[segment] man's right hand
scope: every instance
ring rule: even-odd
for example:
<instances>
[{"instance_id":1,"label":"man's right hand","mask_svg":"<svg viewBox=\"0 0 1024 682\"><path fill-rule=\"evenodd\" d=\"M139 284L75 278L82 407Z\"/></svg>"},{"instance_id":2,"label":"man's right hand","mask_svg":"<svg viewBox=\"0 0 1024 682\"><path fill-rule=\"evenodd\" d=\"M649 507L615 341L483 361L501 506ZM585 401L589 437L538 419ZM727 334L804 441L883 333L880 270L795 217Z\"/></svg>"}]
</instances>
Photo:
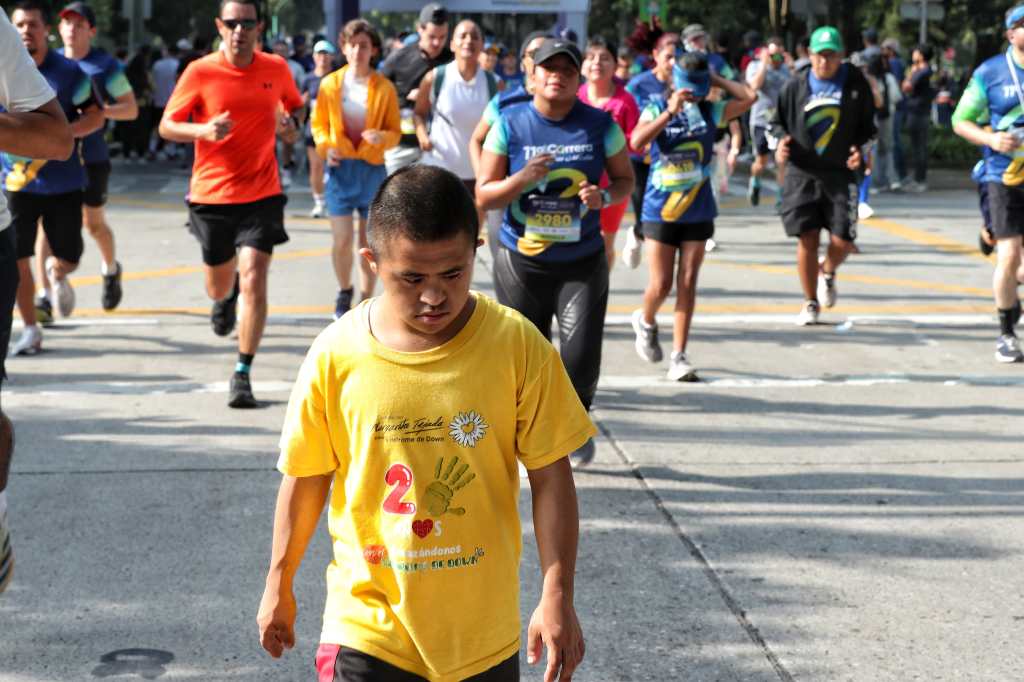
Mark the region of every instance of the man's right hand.
<instances>
[{"instance_id":1,"label":"man's right hand","mask_svg":"<svg viewBox=\"0 0 1024 682\"><path fill-rule=\"evenodd\" d=\"M782 165L788 162L790 155L790 146L792 139L791 135L787 135L779 141L775 154L775 159L777 164Z\"/></svg>"},{"instance_id":2,"label":"man's right hand","mask_svg":"<svg viewBox=\"0 0 1024 682\"><path fill-rule=\"evenodd\" d=\"M199 136L201 139L212 142L217 142L226 138L232 129L234 122L230 117L230 111L225 111L211 119L204 125Z\"/></svg>"},{"instance_id":3,"label":"man's right hand","mask_svg":"<svg viewBox=\"0 0 1024 682\"><path fill-rule=\"evenodd\" d=\"M1006 132L994 132L990 134L988 146L995 151L1003 154L1007 154L1015 150L1020 144L1017 139L1013 134Z\"/></svg>"},{"instance_id":4,"label":"man's right hand","mask_svg":"<svg viewBox=\"0 0 1024 682\"><path fill-rule=\"evenodd\" d=\"M285 649L290 649L295 645L294 625L296 617L296 603L292 590L288 588L275 589L268 584L262 597L257 617L261 646L274 658L281 657Z\"/></svg>"}]
</instances>

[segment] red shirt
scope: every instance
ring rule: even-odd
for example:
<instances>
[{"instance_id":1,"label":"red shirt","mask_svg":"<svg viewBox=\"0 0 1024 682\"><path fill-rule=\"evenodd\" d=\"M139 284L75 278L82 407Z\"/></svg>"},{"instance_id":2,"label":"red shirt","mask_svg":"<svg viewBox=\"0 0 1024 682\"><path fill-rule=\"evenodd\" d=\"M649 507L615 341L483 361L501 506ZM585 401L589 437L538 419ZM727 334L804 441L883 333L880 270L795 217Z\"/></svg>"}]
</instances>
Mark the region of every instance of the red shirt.
<instances>
[{"instance_id":1,"label":"red shirt","mask_svg":"<svg viewBox=\"0 0 1024 682\"><path fill-rule=\"evenodd\" d=\"M622 130L626 138L629 152L634 153L630 142L630 137L639 120L640 114L636 101L620 82L613 82L614 92L611 98L598 108L609 113ZM580 86L577 95L579 100L591 106L595 106L588 100L588 87L585 83Z\"/></svg>"},{"instance_id":2,"label":"red shirt","mask_svg":"<svg viewBox=\"0 0 1024 682\"><path fill-rule=\"evenodd\" d=\"M182 74L166 107L165 115L172 121L203 123L226 111L234 124L226 138L217 142L197 140L189 200L194 203L223 204L248 203L281 193L275 150L277 123L283 109L289 113L302 107L303 102L287 64L281 57L260 52L255 52L253 62L243 69L235 66L219 51L191 63Z\"/></svg>"}]
</instances>

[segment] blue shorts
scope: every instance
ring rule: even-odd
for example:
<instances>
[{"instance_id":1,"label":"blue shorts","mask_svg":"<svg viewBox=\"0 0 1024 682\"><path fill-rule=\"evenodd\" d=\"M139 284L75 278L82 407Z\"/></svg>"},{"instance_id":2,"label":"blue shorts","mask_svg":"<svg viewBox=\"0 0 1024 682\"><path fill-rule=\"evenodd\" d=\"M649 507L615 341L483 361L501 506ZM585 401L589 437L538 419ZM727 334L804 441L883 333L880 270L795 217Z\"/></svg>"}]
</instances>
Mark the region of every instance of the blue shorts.
<instances>
[{"instance_id":1,"label":"blue shorts","mask_svg":"<svg viewBox=\"0 0 1024 682\"><path fill-rule=\"evenodd\" d=\"M370 164L360 159L342 159L338 166L325 166L326 183L325 188L325 197L328 216L350 216L357 208L364 219L367 215L367 209L379 188L387 176L385 166Z\"/></svg>"}]
</instances>

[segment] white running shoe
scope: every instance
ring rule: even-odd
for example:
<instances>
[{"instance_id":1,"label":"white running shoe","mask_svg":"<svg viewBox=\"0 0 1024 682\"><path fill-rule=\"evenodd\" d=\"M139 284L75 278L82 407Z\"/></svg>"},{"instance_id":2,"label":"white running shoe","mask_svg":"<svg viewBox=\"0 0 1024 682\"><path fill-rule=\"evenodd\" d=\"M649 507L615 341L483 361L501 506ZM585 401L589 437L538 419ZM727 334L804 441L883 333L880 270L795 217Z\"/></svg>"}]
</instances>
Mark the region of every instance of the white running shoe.
<instances>
[{"instance_id":1,"label":"white running shoe","mask_svg":"<svg viewBox=\"0 0 1024 682\"><path fill-rule=\"evenodd\" d=\"M715 251L717 248L717 242L712 238L706 239L705 248L705 252L708 253Z\"/></svg>"},{"instance_id":2,"label":"white running shoe","mask_svg":"<svg viewBox=\"0 0 1024 682\"><path fill-rule=\"evenodd\" d=\"M817 293L818 299L825 308L833 308L837 299L836 274L829 276L820 271L818 279Z\"/></svg>"},{"instance_id":3,"label":"white running shoe","mask_svg":"<svg viewBox=\"0 0 1024 682\"><path fill-rule=\"evenodd\" d=\"M56 274L57 259L51 255L46 262L46 270L51 289L58 311L62 317L70 317L75 307L76 299L74 290L66 277L58 278Z\"/></svg>"},{"instance_id":4,"label":"white running shoe","mask_svg":"<svg viewBox=\"0 0 1024 682\"><path fill-rule=\"evenodd\" d=\"M642 260L642 252L643 244L641 239L637 237L635 227L627 230L627 236L625 245L622 252L622 260L627 267L631 269L636 269L640 264Z\"/></svg>"},{"instance_id":5,"label":"white running shoe","mask_svg":"<svg viewBox=\"0 0 1024 682\"><path fill-rule=\"evenodd\" d=\"M290 169L285 168L281 170L280 179L280 183L283 190L289 189L292 184L292 174Z\"/></svg>"},{"instance_id":6,"label":"white running shoe","mask_svg":"<svg viewBox=\"0 0 1024 682\"><path fill-rule=\"evenodd\" d=\"M799 326L808 326L817 325L820 311L820 307L817 301L810 300L806 301L798 317L796 324Z\"/></svg>"},{"instance_id":7,"label":"white running shoe","mask_svg":"<svg viewBox=\"0 0 1024 682\"><path fill-rule=\"evenodd\" d=\"M671 357L670 361L670 365L666 375L669 380L684 382L696 382L698 379L695 367L688 362L686 355L682 352L674 352Z\"/></svg>"},{"instance_id":8,"label":"white running shoe","mask_svg":"<svg viewBox=\"0 0 1024 682\"><path fill-rule=\"evenodd\" d=\"M858 220L865 220L870 218L874 215L874 211L868 203L864 202L860 202L858 205Z\"/></svg>"},{"instance_id":9,"label":"white running shoe","mask_svg":"<svg viewBox=\"0 0 1024 682\"><path fill-rule=\"evenodd\" d=\"M17 342L10 348L10 356L30 356L38 354L41 350L42 340L42 333L37 325L31 325L24 328Z\"/></svg>"},{"instance_id":10,"label":"white running shoe","mask_svg":"<svg viewBox=\"0 0 1024 682\"><path fill-rule=\"evenodd\" d=\"M636 336L635 341L635 347L639 356L644 360L651 363L659 363L663 357L663 353L658 340L658 324L648 325L644 322L642 310L638 309L632 313L631 323Z\"/></svg>"},{"instance_id":11,"label":"white running shoe","mask_svg":"<svg viewBox=\"0 0 1024 682\"><path fill-rule=\"evenodd\" d=\"M1020 343L1017 337L1012 335L1001 335L997 341L997 346L995 354L995 358L998 362L1005 363L1016 363L1024 361L1024 352L1022 352Z\"/></svg>"},{"instance_id":12,"label":"white running shoe","mask_svg":"<svg viewBox=\"0 0 1024 682\"><path fill-rule=\"evenodd\" d=\"M324 204L317 202L314 206L310 213L310 218L319 219L324 217Z\"/></svg>"}]
</instances>

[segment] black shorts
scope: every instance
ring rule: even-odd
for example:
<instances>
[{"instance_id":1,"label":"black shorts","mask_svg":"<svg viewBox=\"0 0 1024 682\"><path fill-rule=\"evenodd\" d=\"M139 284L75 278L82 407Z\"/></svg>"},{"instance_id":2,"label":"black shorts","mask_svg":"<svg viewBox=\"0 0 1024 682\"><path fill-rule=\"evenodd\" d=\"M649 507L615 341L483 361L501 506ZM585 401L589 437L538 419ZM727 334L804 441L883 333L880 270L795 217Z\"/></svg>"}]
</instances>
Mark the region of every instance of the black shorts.
<instances>
[{"instance_id":1,"label":"black shorts","mask_svg":"<svg viewBox=\"0 0 1024 682\"><path fill-rule=\"evenodd\" d=\"M326 644L321 644L316 654L317 679L321 681L328 680L335 682L425 682L424 678L401 669L377 658L348 647ZM465 682L518 682L520 678L520 669L518 653L484 672L467 678Z\"/></svg>"},{"instance_id":2,"label":"black shorts","mask_svg":"<svg viewBox=\"0 0 1024 682\"><path fill-rule=\"evenodd\" d=\"M805 232L826 229L834 236L848 242L856 241L857 232L858 186L851 181L847 182L840 178L825 180L800 172L795 172L791 166L784 177L781 215L786 234L791 237L798 237Z\"/></svg>"},{"instance_id":3,"label":"black shorts","mask_svg":"<svg viewBox=\"0 0 1024 682\"><path fill-rule=\"evenodd\" d=\"M87 182L83 197L83 202L86 206L96 208L104 206L107 202L109 179L112 167L110 161L85 164Z\"/></svg>"},{"instance_id":4,"label":"black shorts","mask_svg":"<svg viewBox=\"0 0 1024 682\"><path fill-rule=\"evenodd\" d=\"M768 155L774 152L777 146L777 140L770 135L766 127L758 126L753 127L753 137L752 142L755 152L759 156Z\"/></svg>"},{"instance_id":5,"label":"black shorts","mask_svg":"<svg viewBox=\"0 0 1024 682\"><path fill-rule=\"evenodd\" d=\"M996 240L1024 236L1024 187L1010 187L1001 183L987 182L989 208L991 213L991 230Z\"/></svg>"},{"instance_id":6,"label":"black shorts","mask_svg":"<svg viewBox=\"0 0 1024 682\"><path fill-rule=\"evenodd\" d=\"M0 386L6 377L5 368L5 360L10 339L14 308L19 279L16 251L16 232L13 226L0 231Z\"/></svg>"},{"instance_id":7,"label":"black shorts","mask_svg":"<svg viewBox=\"0 0 1024 682\"><path fill-rule=\"evenodd\" d=\"M222 205L189 203L189 230L201 244L203 261L207 266L216 266L227 262L235 257L239 248L248 246L271 255L275 246L287 242L289 238L284 227L284 209L287 199L284 195L275 195L251 203Z\"/></svg>"},{"instance_id":8,"label":"black shorts","mask_svg":"<svg viewBox=\"0 0 1024 682\"><path fill-rule=\"evenodd\" d=\"M42 224L52 252L59 259L75 264L79 262L84 249L82 234L82 211L83 193L79 190L70 193L51 195L36 194L25 192L8 192L7 197L13 226L17 231L17 259L29 258L33 255L39 220L42 219Z\"/></svg>"},{"instance_id":9,"label":"black shorts","mask_svg":"<svg viewBox=\"0 0 1024 682\"><path fill-rule=\"evenodd\" d=\"M692 241L697 242L703 242L713 237L714 231L714 221L691 223L651 222L645 220L642 225L642 231L645 238L649 238L660 243L678 247L684 242Z\"/></svg>"}]
</instances>

